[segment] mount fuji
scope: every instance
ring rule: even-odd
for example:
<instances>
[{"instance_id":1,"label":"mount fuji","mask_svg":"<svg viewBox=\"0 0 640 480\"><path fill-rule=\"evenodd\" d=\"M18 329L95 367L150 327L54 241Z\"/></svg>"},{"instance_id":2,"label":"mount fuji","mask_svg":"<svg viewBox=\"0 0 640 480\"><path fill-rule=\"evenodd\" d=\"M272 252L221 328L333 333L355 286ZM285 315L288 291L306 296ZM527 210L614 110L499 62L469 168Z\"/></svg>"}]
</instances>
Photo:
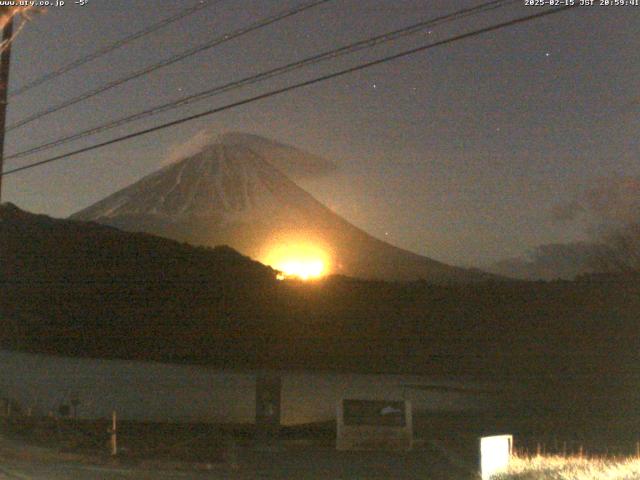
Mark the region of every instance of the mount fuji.
<instances>
[{"instance_id":1,"label":"mount fuji","mask_svg":"<svg viewBox=\"0 0 640 480\"><path fill-rule=\"evenodd\" d=\"M213 246L225 244L257 260L264 259L268 249L274 246L302 242L313 244L328 252L332 259L330 273L370 279L391 280L424 280L432 282L465 282L492 278L483 272L450 266L396 247L373 237L330 210L290 179L331 169L333 164L295 148L253 135L234 133L220 136L197 153L164 167L72 216L73 220L92 221L129 231L142 231L197 245Z\"/></svg>"}]
</instances>

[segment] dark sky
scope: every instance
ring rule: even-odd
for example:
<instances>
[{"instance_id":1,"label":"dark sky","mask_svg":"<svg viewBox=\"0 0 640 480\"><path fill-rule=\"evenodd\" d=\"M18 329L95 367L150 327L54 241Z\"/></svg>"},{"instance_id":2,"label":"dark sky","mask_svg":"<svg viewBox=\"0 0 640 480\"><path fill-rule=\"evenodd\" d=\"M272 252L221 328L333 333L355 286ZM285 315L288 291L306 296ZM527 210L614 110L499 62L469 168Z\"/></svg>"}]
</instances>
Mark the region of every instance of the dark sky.
<instances>
[{"instance_id":1,"label":"dark sky","mask_svg":"<svg viewBox=\"0 0 640 480\"><path fill-rule=\"evenodd\" d=\"M205 129L215 132L244 131L263 135L330 158L340 167L337 174L300 183L316 197L361 228L396 245L454 264L479 265L522 253L539 244L587 238L584 221L561 221L552 212L600 183L639 177L640 7L593 7L570 11L436 49L110 147L4 178L4 199L29 210L60 217L68 215L129 184L165 163L170 152ZM128 114L318 52L481 2L433 0L336 0L158 71L8 134L7 154ZM11 84L13 88L196 3L188 0L90 0L84 7L68 2L30 20L14 43ZM265 16L301 3L297 0L221 0L213 6L10 101L9 123ZM460 32L541 10L522 4L515 5L284 77L211 99L39 155L7 162L6 169L219 105L260 92Z\"/></svg>"}]
</instances>

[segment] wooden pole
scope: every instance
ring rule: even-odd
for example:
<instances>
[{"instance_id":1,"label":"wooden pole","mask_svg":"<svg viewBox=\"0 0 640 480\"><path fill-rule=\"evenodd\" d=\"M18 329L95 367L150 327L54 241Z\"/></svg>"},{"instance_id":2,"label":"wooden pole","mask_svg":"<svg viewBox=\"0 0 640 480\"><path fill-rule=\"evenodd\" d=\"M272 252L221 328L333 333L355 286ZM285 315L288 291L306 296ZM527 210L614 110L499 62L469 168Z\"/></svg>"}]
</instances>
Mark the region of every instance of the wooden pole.
<instances>
[{"instance_id":1,"label":"wooden pole","mask_svg":"<svg viewBox=\"0 0 640 480\"><path fill-rule=\"evenodd\" d=\"M114 410L112 413L112 423L110 432L111 432L110 443L111 451L111 455L116 457L117 453L117 422L116 413Z\"/></svg>"},{"instance_id":2,"label":"wooden pole","mask_svg":"<svg viewBox=\"0 0 640 480\"><path fill-rule=\"evenodd\" d=\"M6 118L7 103L9 82L11 48L11 40L13 33L13 18L10 18L2 29L2 40L4 47L0 57L0 204L2 200L2 186L3 176L1 175L3 171Z\"/></svg>"}]
</instances>

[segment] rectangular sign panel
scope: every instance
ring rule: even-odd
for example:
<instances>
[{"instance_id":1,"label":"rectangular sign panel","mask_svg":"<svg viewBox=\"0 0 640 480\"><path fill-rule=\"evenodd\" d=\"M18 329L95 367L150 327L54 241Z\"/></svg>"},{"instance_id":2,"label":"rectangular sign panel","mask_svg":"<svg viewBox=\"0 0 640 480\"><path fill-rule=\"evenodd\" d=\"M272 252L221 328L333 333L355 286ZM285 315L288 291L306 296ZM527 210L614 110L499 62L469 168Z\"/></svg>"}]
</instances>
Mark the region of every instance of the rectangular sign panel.
<instances>
[{"instance_id":1,"label":"rectangular sign panel","mask_svg":"<svg viewBox=\"0 0 640 480\"><path fill-rule=\"evenodd\" d=\"M411 450L413 439L411 405L408 401L386 400L343 399L338 406L337 425L337 449L342 450Z\"/></svg>"},{"instance_id":2,"label":"rectangular sign panel","mask_svg":"<svg viewBox=\"0 0 640 480\"><path fill-rule=\"evenodd\" d=\"M404 402L400 401L344 400L343 404L344 412L344 425L357 425L390 426L402 427L406 426L405 406Z\"/></svg>"}]
</instances>

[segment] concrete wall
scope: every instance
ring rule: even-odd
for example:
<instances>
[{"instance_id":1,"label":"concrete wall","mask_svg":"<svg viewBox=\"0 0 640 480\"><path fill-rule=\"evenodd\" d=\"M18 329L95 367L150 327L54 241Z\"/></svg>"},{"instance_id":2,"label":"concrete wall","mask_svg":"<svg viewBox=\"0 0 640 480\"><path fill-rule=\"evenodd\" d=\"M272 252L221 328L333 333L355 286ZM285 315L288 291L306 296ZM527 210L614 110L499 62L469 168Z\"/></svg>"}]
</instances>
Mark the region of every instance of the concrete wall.
<instances>
[{"instance_id":1,"label":"concrete wall","mask_svg":"<svg viewBox=\"0 0 640 480\"><path fill-rule=\"evenodd\" d=\"M85 418L99 418L108 416L115 409L122 419L157 421L201 421L215 423L253 423L255 419L255 389L256 375L252 372L229 371L200 366L188 366L147 362L134 362L117 360L79 359L0 351L0 396L15 400L25 408L32 408L35 414L46 414L50 411L57 411L60 404L69 404L74 397L79 398L78 416ZM472 393L421 391L406 386L425 385L461 386L456 382L433 381L426 377L405 375L364 375L317 372L282 372L282 424L289 425L335 420L337 404L344 398L411 400L415 411L456 411L480 408L486 405L487 400Z\"/></svg>"}]
</instances>

